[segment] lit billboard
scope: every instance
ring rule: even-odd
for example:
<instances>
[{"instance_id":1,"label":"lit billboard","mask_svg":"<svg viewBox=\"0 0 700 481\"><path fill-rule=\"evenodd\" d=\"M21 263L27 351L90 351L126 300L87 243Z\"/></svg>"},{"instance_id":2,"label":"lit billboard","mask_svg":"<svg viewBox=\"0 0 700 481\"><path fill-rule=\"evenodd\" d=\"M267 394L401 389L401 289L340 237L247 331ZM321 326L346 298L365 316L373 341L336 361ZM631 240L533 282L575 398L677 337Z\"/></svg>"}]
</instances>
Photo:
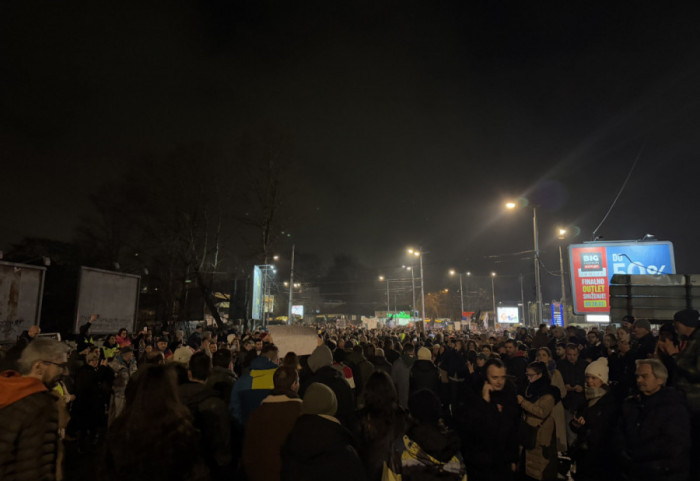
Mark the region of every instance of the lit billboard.
<instances>
[{"instance_id":1,"label":"lit billboard","mask_svg":"<svg viewBox=\"0 0 700 481\"><path fill-rule=\"evenodd\" d=\"M675 273L675 262L672 242L619 241L617 242L593 242L569 246L569 260L572 283L573 310L577 314L608 314L610 310L610 280L614 274L635 274L650 275Z\"/></svg>"},{"instance_id":2,"label":"lit billboard","mask_svg":"<svg viewBox=\"0 0 700 481\"><path fill-rule=\"evenodd\" d=\"M497 307L497 322L503 324L515 324L519 323L519 307Z\"/></svg>"},{"instance_id":3,"label":"lit billboard","mask_svg":"<svg viewBox=\"0 0 700 481\"><path fill-rule=\"evenodd\" d=\"M253 275L252 303L252 307L251 318L254 320L262 320L262 303L263 299L262 284L262 272L259 266L255 265Z\"/></svg>"}]
</instances>

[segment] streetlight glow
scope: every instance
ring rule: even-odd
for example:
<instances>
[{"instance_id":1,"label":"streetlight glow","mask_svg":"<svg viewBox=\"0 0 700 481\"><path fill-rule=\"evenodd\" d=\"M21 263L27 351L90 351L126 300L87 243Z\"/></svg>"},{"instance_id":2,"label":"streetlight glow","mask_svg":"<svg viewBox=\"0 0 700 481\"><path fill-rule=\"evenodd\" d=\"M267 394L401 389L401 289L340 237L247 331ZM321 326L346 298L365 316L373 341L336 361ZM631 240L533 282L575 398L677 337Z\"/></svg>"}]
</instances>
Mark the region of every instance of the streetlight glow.
<instances>
[{"instance_id":1,"label":"streetlight glow","mask_svg":"<svg viewBox=\"0 0 700 481\"><path fill-rule=\"evenodd\" d=\"M454 276L456 273L454 269L452 269L449 271L449 275L451 276Z\"/></svg>"},{"instance_id":2,"label":"streetlight glow","mask_svg":"<svg viewBox=\"0 0 700 481\"><path fill-rule=\"evenodd\" d=\"M515 202L510 201L505 204L505 207L508 209L513 209L517 206Z\"/></svg>"},{"instance_id":3,"label":"streetlight glow","mask_svg":"<svg viewBox=\"0 0 700 481\"><path fill-rule=\"evenodd\" d=\"M496 276L496 272L491 272L491 276L494 277Z\"/></svg>"},{"instance_id":4,"label":"streetlight glow","mask_svg":"<svg viewBox=\"0 0 700 481\"><path fill-rule=\"evenodd\" d=\"M382 275L381 275L378 277L379 281L384 281L385 277Z\"/></svg>"}]
</instances>

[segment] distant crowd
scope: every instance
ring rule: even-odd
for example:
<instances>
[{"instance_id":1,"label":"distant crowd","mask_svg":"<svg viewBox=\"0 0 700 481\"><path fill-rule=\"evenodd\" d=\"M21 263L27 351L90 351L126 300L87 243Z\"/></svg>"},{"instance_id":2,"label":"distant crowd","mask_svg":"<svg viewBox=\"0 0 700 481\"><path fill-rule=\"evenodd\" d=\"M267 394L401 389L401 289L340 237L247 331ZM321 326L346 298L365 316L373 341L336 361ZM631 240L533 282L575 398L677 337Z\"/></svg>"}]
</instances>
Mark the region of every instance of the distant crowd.
<instances>
[{"instance_id":1,"label":"distant crowd","mask_svg":"<svg viewBox=\"0 0 700 481\"><path fill-rule=\"evenodd\" d=\"M658 324L626 317L619 328L541 327L494 332L421 332L407 328L330 328L316 325L317 347L308 355L280 351L266 331L206 331L203 325L187 336L183 331L121 330L98 343L90 331L96 315L81 327L75 346L38 336L38 325L24 332L13 347L0 353L0 478L4 481L72 479L175 481L180 480L320 481L507 480L655 480L684 481L700 479L700 315L694 310L678 311L673 322Z\"/></svg>"}]
</instances>

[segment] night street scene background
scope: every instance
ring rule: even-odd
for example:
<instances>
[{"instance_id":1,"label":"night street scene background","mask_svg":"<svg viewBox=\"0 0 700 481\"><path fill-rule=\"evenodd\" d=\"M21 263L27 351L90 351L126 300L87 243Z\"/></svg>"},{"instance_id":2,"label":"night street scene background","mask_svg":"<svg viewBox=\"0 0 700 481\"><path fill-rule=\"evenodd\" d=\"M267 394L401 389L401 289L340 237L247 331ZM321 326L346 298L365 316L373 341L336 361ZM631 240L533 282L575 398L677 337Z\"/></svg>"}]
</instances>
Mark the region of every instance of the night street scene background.
<instances>
[{"instance_id":1,"label":"night street scene background","mask_svg":"<svg viewBox=\"0 0 700 481\"><path fill-rule=\"evenodd\" d=\"M3 182L0 191L0 248L6 261L47 267L41 318L42 331L72 332L79 267L86 266L142 276L139 323L198 320L234 291L233 302L221 309L221 316L247 320L253 265L276 264L274 316L286 316L292 246L295 250L295 299L313 315L374 316L376 311L391 310L411 310L410 272L401 266L418 266L406 248L422 249L429 317L459 317L459 275L449 276L450 268L464 275L467 311L489 311L494 304L534 303L532 206L537 206L543 302L561 299L559 245L569 290L567 246L594 240L640 240L648 234L674 244L676 273L700 273L697 215L700 138L700 37L698 8L693 2L326 1L214 1L106 2L5 1L0 6L0 149ZM516 199L519 209L505 210L504 202Z\"/></svg>"}]
</instances>

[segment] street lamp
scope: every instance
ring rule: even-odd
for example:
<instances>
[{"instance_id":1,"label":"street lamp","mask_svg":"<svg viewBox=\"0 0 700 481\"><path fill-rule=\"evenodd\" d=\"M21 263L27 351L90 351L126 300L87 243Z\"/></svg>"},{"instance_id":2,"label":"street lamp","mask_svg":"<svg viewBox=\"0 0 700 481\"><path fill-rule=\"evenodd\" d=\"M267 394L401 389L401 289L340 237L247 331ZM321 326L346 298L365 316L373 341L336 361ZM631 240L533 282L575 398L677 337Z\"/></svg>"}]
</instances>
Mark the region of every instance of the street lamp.
<instances>
[{"instance_id":1,"label":"street lamp","mask_svg":"<svg viewBox=\"0 0 700 481\"><path fill-rule=\"evenodd\" d=\"M538 309L538 324L541 324L543 320L543 309L541 285L540 271L538 231L536 208L537 207L533 206L533 227L534 249L534 272L535 276L536 298ZM512 210L516 208L517 204L514 202L508 202L504 205L507 209Z\"/></svg>"},{"instance_id":2,"label":"street lamp","mask_svg":"<svg viewBox=\"0 0 700 481\"><path fill-rule=\"evenodd\" d=\"M493 316L494 328L495 328L496 317L497 315L496 310L495 289L494 280L496 276L496 272L491 272L492 295Z\"/></svg>"},{"instance_id":3,"label":"street lamp","mask_svg":"<svg viewBox=\"0 0 700 481\"><path fill-rule=\"evenodd\" d=\"M404 265L402 267L411 272L412 299L411 310L412 310L411 315L411 320L413 320L413 315L416 309L416 304L415 306L416 301L415 296L415 287L414 270L412 266L408 266Z\"/></svg>"},{"instance_id":4,"label":"street lamp","mask_svg":"<svg viewBox=\"0 0 700 481\"><path fill-rule=\"evenodd\" d=\"M462 273L460 272L459 274L460 292L461 310L460 315L460 319L461 321L463 316L464 310L464 305L463 290ZM456 272L455 272L454 268L449 271L450 276L454 276ZM468 271L467 273L468 277L470 274Z\"/></svg>"},{"instance_id":5,"label":"street lamp","mask_svg":"<svg viewBox=\"0 0 700 481\"><path fill-rule=\"evenodd\" d=\"M388 320L390 309L390 296L389 283L389 279L382 275L381 274L378 278L379 281L385 281L386 279L387 295L387 313L386 315Z\"/></svg>"},{"instance_id":6,"label":"street lamp","mask_svg":"<svg viewBox=\"0 0 700 481\"><path fill-rule=\"evenodd\" d=\"M561 284L561 300L560 300L563 312L563 317L562 321L565 327L567 324L567 314L566 299L565 276L562 247L562 243L559 243L559 258L560 262ZM565 240L568 232L566 228L558 228L558 240Z\"/></svg>"},{"instance_id":7,"label":"street lamp","mask_svg":"<svg viewBox=\"0 0 700 481\"><path fill-rule=\"evenodd\" d=\"M419 258L420 273L421 289L421 301L422 319L425 323L425 301L424 286L423 263L423 254L422 249L414 249L410 248L406 251L412 255Z\"/></svg>"}]
</instances>

